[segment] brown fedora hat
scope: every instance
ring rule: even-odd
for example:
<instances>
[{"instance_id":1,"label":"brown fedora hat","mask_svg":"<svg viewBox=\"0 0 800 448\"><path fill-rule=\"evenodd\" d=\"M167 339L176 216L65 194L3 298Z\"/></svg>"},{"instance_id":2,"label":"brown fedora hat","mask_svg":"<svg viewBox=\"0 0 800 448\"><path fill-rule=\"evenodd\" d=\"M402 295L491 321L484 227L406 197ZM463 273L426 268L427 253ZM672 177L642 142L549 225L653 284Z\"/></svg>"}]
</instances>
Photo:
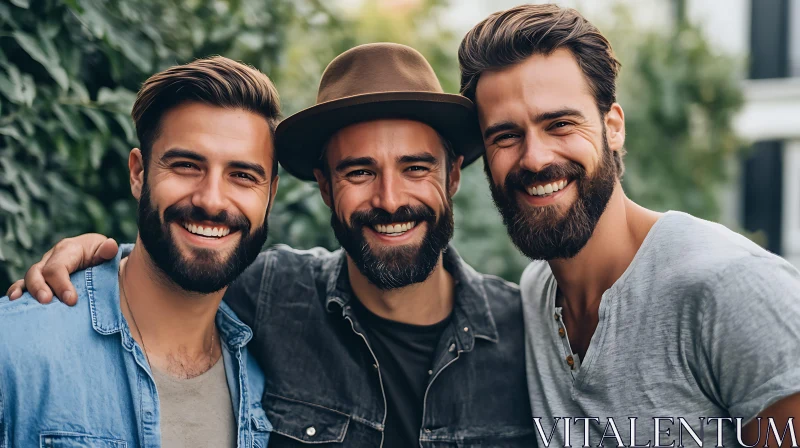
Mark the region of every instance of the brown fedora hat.
<instances>
[{"instance_id":1,"label":"brown fedora hat","mask_svg":"<svg viewBox=\"0 0 800 448\"><path fill-rule=\"evenodd\" d=\"M314 180L313 169L318 167L324 144L337 131L351 124L377 119L404 118L426 123L451 142L456 155L464 155L463 167L477 159L484 149L472 102L463 96L444 92L431 66L419 52L407 46L391 43L374 43L357 46L336 57L325 69L320 84L316 104L285 119L277 127L275 137L278 160L289 173L303 180Z\"/></svg>"}]
</instances>

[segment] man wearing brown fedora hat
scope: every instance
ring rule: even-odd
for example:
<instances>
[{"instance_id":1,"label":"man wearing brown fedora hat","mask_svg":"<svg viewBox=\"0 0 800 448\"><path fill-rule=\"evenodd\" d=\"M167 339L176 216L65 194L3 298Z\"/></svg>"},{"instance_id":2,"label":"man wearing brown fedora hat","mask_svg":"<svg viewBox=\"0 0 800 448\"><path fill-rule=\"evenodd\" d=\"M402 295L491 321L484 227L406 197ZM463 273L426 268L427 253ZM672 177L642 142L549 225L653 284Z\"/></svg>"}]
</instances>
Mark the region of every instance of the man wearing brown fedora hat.
<instances>
[{"instance_id":1,"label":"man wearing brown fedora hat","mask_svg":"<svg viewBox=\"0 0 800 448\"><path fill-rule=\"evenodd\" d=\"M302 446L306 443L324 446L373 447L443 446L533 447L535 435L526 386L522 311L518 287L500 279L473 271L448 244L454 228L451 196L458 190L461 168L482 155L482 142L471 102L462 96L445 94L433 70L421 54L403 45L383 43L358 46L336 57L323 73L316 105L287 118L277 128L275 138L279 161L289 173L308 181L315 180L331 213L331 224L343 250L297 251L284 246L268 250L229 288L225 300L253 330L254 336L250 349L264 370L266 381L263 405L273 427L270 446ZM61 247L61 255L50 254L48 264L75 270L106 239L86 238ZM34 288L45 288L41 265L29 271L25 281Z\"/></svg>"}]
</instances>

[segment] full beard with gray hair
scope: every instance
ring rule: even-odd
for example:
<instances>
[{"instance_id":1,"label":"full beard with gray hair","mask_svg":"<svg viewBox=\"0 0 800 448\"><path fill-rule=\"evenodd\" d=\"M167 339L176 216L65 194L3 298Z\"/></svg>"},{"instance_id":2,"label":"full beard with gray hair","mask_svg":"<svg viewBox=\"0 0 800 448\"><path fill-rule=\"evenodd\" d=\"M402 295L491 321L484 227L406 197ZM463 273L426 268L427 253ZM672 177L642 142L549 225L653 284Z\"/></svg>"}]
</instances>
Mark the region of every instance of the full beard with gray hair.
<instances>
[{"instance_id":1,"label":"full beard with gray hair","mask_svg":"<svg viewBox=\"0 0 800 448\"><path fill-rule=\"evenodd\" d=\"M604 212L618 180L617 169L611 150L606 142L604 130L603 135L604 148L602 160L593 176L588 176L585 169L578 163L572 162L550 165L538 172L523 170L512 171L507 176L502 186L496 185L488 172L492 196L495 204L501 214L511 240L520 251L530 259L540 260L568 259L577 255L589 241L600 218ZM578 195L577 199L564 213L558 205L536 206L521 203L517 193L527 194L526 187L538 182L549 182L564 179L576 184Z\"/></svg>"},{"instance_id":2,"label":"full beard with gray hair","mask_svg":"<svg viewBox=\"0 0 800 448\"><path fill-rule=\"evenodd\" d=\"M431 275L454 232L454 224L451 199L449 197L447 205L438 220L433 209L423 205L413 207L407 206L400 207L393 214L381 209L354 212L351 216L349 225L341 220L333 208L331 216L331 225L340 244L351 258L360 272L374 285L381 290L391 290L423 282ZM392 223L416 221L418 227L423 222L428 224L425 236L420 244L394 247L371 248L364 235L365 227Z\"/></svg>"}]
</instances>

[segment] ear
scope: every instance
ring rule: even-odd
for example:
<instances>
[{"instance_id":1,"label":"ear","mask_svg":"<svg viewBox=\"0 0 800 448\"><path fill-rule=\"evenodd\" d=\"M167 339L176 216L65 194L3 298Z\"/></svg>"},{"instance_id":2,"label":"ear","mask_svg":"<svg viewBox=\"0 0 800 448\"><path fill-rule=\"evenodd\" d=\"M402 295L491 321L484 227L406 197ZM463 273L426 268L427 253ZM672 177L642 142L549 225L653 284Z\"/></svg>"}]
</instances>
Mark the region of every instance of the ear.
<instances>
[{"instance_id":1,"label":"ear","mask_svg":"<svg viewBox=\"0 0 800 448\"><path fill-rule=\"evenodd\" d=\"M267 215L268 217L274 203L279 184L279 175L276 174L273 178L270 187L270 199L268 204Z\"/></svg>"},{"instance_id":2,"label":"ear","mask_svg":"<svg viewBox=\"0 0 800 448\"><path fill-rule=\"evenodd\" d=\"M314 169L314 175L318 184L319 190L323 200L326 205L330 208L332 208L331 199L331 183L329 179L325 177L321 169Z\"/></svg>"},{"instance_id":3,"label":"ear","mask_svg":"<svg viewBox=\"0 0 800 448\"><path fill-rule=\"evenodd\" d=\"M605 117L606 135L608 146L613 151L619 151L624 147L625 139L625 128L624 113L621 107L618 103L614 103Z\"/></svg>"},{"instance_id":4,"label":"ear","mask_svg":"<svg viewBox=\"0 0 800 448\"><path fill-rule=\"evenodd\" d=\"M140 199L144 183L144 163L142 154L140 148L134 148L129 152L128 168L129 166L130 177L131 193L138 202Z\"/></svg>"},{"instance_id":5,"label":"ear","mask_svg":"<svg viewBox=\"0 0 800 448\"><path fill-rule=\"evenodd\" d=\"M459 156L455 161L454 159L449 175L449 182L448 189L451 197L455 195L459 189L461 176L461 167L463 163L464 156Z\"/></svg>"}]
</instances>

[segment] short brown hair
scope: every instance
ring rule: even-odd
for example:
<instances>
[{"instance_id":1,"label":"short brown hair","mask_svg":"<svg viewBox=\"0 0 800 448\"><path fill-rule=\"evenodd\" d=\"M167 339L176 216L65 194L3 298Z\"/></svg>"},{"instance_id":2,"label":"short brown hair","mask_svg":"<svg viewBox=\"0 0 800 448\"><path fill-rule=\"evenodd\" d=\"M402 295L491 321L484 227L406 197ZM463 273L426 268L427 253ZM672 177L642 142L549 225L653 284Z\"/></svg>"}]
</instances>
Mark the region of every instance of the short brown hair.
<instances>
[{"instance_id":1,"label":"short brown hair","mask_svg":"<svg viewBox=\"0 0 800 448\"><path fill-rule=\"evenodd\" d=\"M476 86L482 71L514 65L535 54L548 55L560 48L568 48L577 60L593 92L598 107L601 113L605 114L616 100L616 90L615 86L620 64L614 55L610 43L599 30L574 9L560 7L553 4L523 5L492 14L469 31L462 41L458 53L461 70L461 93L474 102Z\"/></svg>"},{"instance_id":2,"label":"short brown hair","mask_svg":"<svg viewBox=\"0 0 800 448\"><path fill-rule=\"evenodd\" d=\"M267 120L273 137L280 115L280 105L278 93L270 79L260 71L252 67L221 56L216 56L196 60L190 63L171 67L148 78L139 91L132 110L132 115L146 168L148 163L153 143L157 138L160 131L161 118L168 110L187 102L197 102L219 107L243 109L263 116ZM277 155L273 159L272 176L277 175Z\"/></svg>"}]
</instances>

